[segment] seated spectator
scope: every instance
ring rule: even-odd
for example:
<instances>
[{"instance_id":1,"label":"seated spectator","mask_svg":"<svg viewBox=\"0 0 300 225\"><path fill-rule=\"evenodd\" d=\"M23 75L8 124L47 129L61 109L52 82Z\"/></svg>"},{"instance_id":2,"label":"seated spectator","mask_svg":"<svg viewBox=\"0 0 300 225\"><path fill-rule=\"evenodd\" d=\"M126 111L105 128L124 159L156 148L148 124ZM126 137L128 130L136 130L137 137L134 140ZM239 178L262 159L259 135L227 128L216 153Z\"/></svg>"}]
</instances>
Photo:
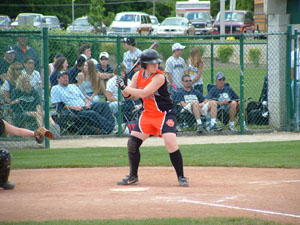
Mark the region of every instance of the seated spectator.
<instances>
[{"instance_id":1,"label":"seated spectator","mask_svg":"<svg viewBox=\"0 0 300 225\"><path fill-rule=\"evenodd\" d=\"M237 131L237 130L234 124L234 120L236 115L240 108L240 99L239 97L229 85L225 85L225 81L226 79L225 75L221 72L216 73L216 86L213 86L209 91L207 97L207 99L216 100L218 105L218 107L223 106L227 113L229 113L229 128L227 128L231 131ZM245 123L244 124L244 130L248 130Z\"/></svg>"},{"instance_id":2,"label":"seated spectator","mask_svg":"<svg viewBox=\"0 0 300 225\"><path fill-rule=\"evenodd\" d=\"M54 66L56 61L59 57L63 57L65 56L61 53L58 53L58 55L57 53L53 59L53 62L51 63L49 63L49 69L48 67L49 72L48 70L49 73L49 77L54 70Z\"/></svg>"},{"instance_id":3,"label":"seated spectator","mask_svg":"<svg viewBox=\"0 0 300 225\"><path fill-rule=\"evenodd\" d=\"M26 35L21 35L16 38L17 40L17 44L12 48L16 51L15 60L15 61L21 62L22 64L27 56L31 56L34 59L35 69L40 72L40 60L38 55L35 50L31 47L27 45L28 39Z\"/></svg>"},{"instance_id":4,"label":"seated spectator","mask_svg":"<svg viewBox=\"0 0 300 225\"><path fill-rule=\"evenodd\" d=\"M16 84L16 81L21 74L23 69L23 65L22 64L18 62L13 62L9 67L7 74L7 78L1 88L1 89L4 94L4 99L6 103L10 103L11 101L11 94L15 88Z\"/></svg>"},{"instance_id":5,"label":"seated spectator","mask_svg":"<svg viewBox=\"0 0 300 225\"><path fill-rule=\"evenodd\" d=\"M108 73L112 74L114 70L113 65L112 67L109 63L109 54L106 52L101 52L99 56L99 63L97 65L97 70L102 73Z\"/></svg>"},{"instance_id":6,"label":"seated spectator","mask_svg":"<svg viewBox=\"0 0 300 225\"><path fill-rule=\"evenodd\" d=\"M54 66L54 70L50 76L50 81L51 87L52 87L58 84L57 78L61 71L66 71L68 67L68 62L66 58L64 57L59 57L56 61Z\"/></svg>"},{"instance_id":7,"label":"seated spectator","mask_svg":"<svg viewBox=\"0 0 300 225\"><path fill-rule=\"evenodd\" d=\"M42 80L41 76L39 72L35 70L34 65L34 61L32 57L31 56L27 56L24 61L24 68L22 72L24 74L30 77L30 82L32 87L36 90L41 91L42 87L43 87Z\"/></svg>"},{"instance_id":8,"label":"seated spectator","mask_svg":"<svg viewBox=\"0 0 300 225\"><path fill-rule=\"evenodd\" d=\"M4 54L3 59L0 59L0 87L3 84L6 79L7 72L10 65L14 62L15 58L15 53L16 53L14 49L10 46L8 46L5 50Z\"/></svg>"},{"instance_id":9,"label":"seated spectator","mask_svg":"<svg viewBox=\"0 0 300 225\"><path fill-rule=\"evenodd\" d=\"M69 109L81 118L88 119L88 122L101 129L104 134L109 134L113 130L115 122L111 112L107 103L105 102L99 102L92 104L90 104L89 100L85 97L77 85L73 84L69 84L68 72L64 71L59 74L58 79L58 85L52 87L51 94L51 101L53 104L62 102Z\"/></svg>"},{"instance_id":10,"label":"seated spectator","mask_svg":"<svg viewBox=\"0 0 300 225\"><path fill-rule=\"evenodd\" d=\"M118 118L118 89L116 85L117 75L108 80L107 85L106 94L109 105L110 110L111 110L116 118ZM122 105L123 113L127 115L127 119L131 117L130 113L131 115L135 109L135 105L133 101L130 99L124 99L122 95L121 94L122 101ZM123 78L126 72L126 68L124 64L122 62L121 67L121 74ZM114 71L115 74L117 74L117 66ZM130 85L131 81L129 79L128 81L128 85Z\"/></svg>"},{"instance_id":11,"label":"seated spectator","mask_svg":"<svg viewBox=\"0 0 300 225\"><path fill-rule=\"evenodd\" d=\"M88 100L93 104L94 103L100 102L100 98L98 94L101 92L105 95L105 90L101 90L101 82L100 78L97 74L96 66L94 64L91 60L87 60L84 64L83 72L78 73L78 83L79 87Z\"/></svg>"},{"instance_id":12,"label":"seated spectator","mask_svg":"<svg viewBox=\"0 0 300 225\"><path fill-rule=\"evenodd\" d=\"M197 133L201 133L205 130L201 120L201 115L206 116L210 113L211 121L211 126L206 130L211 131L220 131L221 129L217 124L216 118L217 114L217 103L214 101L209 101L203 97L199 90L194 89L192 86L192 81L191 76L187 74L182 76L182 84L183 88L178 89L178 90L174 97L174 103L178 102L181 106L183 111L185 110L194 115L197 125L197 130L196 128Z\"/></svg>"},{"instance_id":13,"label":"seated spectator","mask_svg":"<svg viewBox=\"0 0 300 225\"><path fill-rule=\"evenodd\" d=\"M72 67L71 68L69 72L69 84L77 84L78 82L78 74L81 73L84 67L84 63L86 62L86 58L82 56L78 56L76 62L76 64Z\"/></svg>"},{"instance_id":14,"label":"seated spectator","mask_svg":"<svg viewBox=\"0 0 300 225\"><path fill-rule=\"evenodd\" d=\"M98 63L98 61L90 56L92 56L92 53L91 48L89 44L84 44L80 46L79 51L79 55L80 55L84 57L85 57L86 60L92 60L95 65L99 64Z\"/></svg>"}]
</instances>

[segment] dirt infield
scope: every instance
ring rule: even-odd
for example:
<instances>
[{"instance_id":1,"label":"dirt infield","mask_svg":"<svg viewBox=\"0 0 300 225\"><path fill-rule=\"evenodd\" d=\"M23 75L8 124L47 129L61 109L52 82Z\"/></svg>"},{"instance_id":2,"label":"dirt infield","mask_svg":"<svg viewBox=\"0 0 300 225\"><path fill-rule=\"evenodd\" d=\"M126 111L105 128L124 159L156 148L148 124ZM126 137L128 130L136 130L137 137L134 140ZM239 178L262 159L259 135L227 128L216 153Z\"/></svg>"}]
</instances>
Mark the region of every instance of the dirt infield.
<instances>
[{"instance_id":1,"label":"dirt infield","mask_svg":"<svg viewBox=\"0 0 300 225\"><path fill-rule=\"evenodd\" d=\"M172 167L140 167L140 184L128 187L116 185L116 181L126 175L128 169L124 167L118 168L87 168L65 169L41 169L13 170L10 179L16 183L16 188L12 191L0 190L0 221L16 221L33 220L37 221L63 219L87 219L130 218L138 219L147 218L182 217L193 217L197 218L211 216L236 217L249 217L288 223L300 224L300 169L270 169L202 167L186 167L185 172L190 182L190 187L179 187Z\"/></svg>"},{"instance_id":2,"label":"dirt infield","mask_svg":"<svg viewBox=\"0 0 300 225\"><path fill-rule=\"evenodd\" d=\"M140 179L140 184L127 187L115 185L117 181L124 177L128 172L128 167L102 168L42 169L12 170L10 179L17 184L14 191L5 191L0 188L0 221L20 221L31 220L38 221L64 219L88 219L131 218L135 219L177 217L193 217L198 218L212 216L257 218L286 223L300 224L300 169L246 168L200 167L185 167L185 174L189 179L191 186L186 188L178 187L174 169L170 167L141 167L139 171ZM265 141L277 141L300 140L300 133L274 133L269 134L234 136L216 136L178 137L178 144L196 144ZM127 138L103 138L85 139L57 140L51 142L51 148L59 148L115 146L126 146ZM145 142L144 146L158 146L163 145L162 139L151 138Z\"/></svg>"}]
</instances>

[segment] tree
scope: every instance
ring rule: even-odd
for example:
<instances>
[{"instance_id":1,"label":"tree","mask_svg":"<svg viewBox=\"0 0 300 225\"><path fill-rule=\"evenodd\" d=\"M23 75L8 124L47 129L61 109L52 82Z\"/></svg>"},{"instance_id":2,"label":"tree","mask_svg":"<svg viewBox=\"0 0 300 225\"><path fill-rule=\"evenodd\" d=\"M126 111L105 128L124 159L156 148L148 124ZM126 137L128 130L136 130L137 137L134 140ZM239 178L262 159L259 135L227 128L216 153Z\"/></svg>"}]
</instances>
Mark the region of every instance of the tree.
<instances>
[{"instance_id":1,"label":"tree","mask_svg":"<svg viewBox=\"0 0 300 225\"><path fill-rule=\"evenodd\" d=\"M105 10L104 5L103 7L105 1L103 0L91 0L92 5L91 5L89 9L90 9L88 16L88 19L89 23L93 25L96 31L100 25L101 28L103 28L102 23L103 25L103 15ZM100 31L103 33L103 30Z\"/></svg>"}]
</instances>

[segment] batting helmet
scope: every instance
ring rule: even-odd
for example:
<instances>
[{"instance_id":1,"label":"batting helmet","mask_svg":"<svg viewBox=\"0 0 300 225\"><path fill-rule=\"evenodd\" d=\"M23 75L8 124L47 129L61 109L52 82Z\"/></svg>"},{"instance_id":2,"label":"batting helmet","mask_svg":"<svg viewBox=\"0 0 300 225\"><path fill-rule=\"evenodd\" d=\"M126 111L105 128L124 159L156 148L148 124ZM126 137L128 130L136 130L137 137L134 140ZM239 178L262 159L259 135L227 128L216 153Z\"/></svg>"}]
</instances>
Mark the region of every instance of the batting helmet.
<instances>
[{"instance_id":1,"label":"batting helmet","mask_svg":"<svg viewBox=\"0 0 300 225\"><path fill-rule=\"evenodd\" d=\"M11 164L12 156L9 151L9 150L3 147L1 147L0 150L0 169L3 166L7 167L8 166Z\"/></svg>"},{"instance_id":2,"label":"batting helmet","mask_svg":"<svg viewBox=\"0 0 300 225\"><path fill-rule=\"evenodd\" d=\"M143 51L140 58L141 58L141 67L145 69L146 68L146 64L154 64L161 63L161 61L159 57L159 55L157 51L153 49L147 49Z\"/></svg>"},{"instance_id":3,"label":"batting helmet","mask_svg":"<svg viewBox=\"0 0 300 225\"><path fill-rule=\"evenodd\" d=\"M123 42L129 44L127 45L135 46L136 44L135 38L131 37L125 37L123 41Z\"/></svg>"}]
</instances>

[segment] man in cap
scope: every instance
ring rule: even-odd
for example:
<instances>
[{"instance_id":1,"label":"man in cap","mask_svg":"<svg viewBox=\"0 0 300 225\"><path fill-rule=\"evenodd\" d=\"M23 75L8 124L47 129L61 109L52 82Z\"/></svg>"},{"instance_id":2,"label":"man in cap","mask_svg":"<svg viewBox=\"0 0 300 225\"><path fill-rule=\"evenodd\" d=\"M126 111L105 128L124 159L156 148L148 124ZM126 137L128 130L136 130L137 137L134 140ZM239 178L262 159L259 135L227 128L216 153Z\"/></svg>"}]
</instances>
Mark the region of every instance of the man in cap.
<instances>
[{"instance_id":1,"label":"man in cap","mask_svg":"<svg viewBox=\"0 0 300 225\"><path fill-rule=\"evenodd\" d=\"M5 50L3 57L3 59L0 59L0 87L3 84L6 78L6 74L10 65L14 62L15 58L15 53L16 53L14 49L10 46L8 46Z\"/></svg>"},{"instance_id":2,"label":"man in cap","mask_svg":"<svg viewBox=\"0 0 300 225\"><path fill-rule=\"evenodd\" d=\"M216 75L215 79L216 81L216 85L211 88L208 93L206 99L216 100L219 107L223 107L225 109L226 113L229 113L229 125L228 129L231 131L237 131L237 130L234 124L234 120L237 112L239 111L240 107L240 99L238 95L235 92L229 85L230 84L225 84L226 77L225 77L224 73L220 72L219 71ZM245 130L248 130L248 128L244 125Z\"/></svg>"},{"instance_id":3,"label":"man in cap","mask_svg":"<svg viewBox=\"0 0 300 225\"><path fill-rule=\"evenodd\" d=\"M113 73L114 69L109 63L109 54L106 52L101 52L99 56L99 62L96 67L99 72L104 73Z\"/></svg>"},{"instance_id":4,"label":"man in cap","mask_svg":"<svg viewBox=\"0 0 300 225\"><path fill-rule=\"evenodd\" d=\"M169 83L171 86L171 92L174 93L176 92L178 88L182 88L182 86L181 79L187 69L186 64L184 60L181 56L186 46L184 46L179 43L176 43L172 45L172 50L173 54L167 59L166 64L165 72L167 73Z\"/></svg>"},{"instance_id":5,"label":"man in cap","mask_svg":"<svg viewBox=\"0 0 300 225\"><path fill-rule=\"evenodd\" d=\"M135 57L140 57L141 53L142 53L141 50L135 47L136 45L136 43L135 38L131 37L126 37L128 38L124 38L123 43L124 41L124 48L129 51L127 51L124 53L123 58L123 63L126 67L126 73L128 73L130 71L134 64L133 62Z\"/></svg>"}]
</instances>

